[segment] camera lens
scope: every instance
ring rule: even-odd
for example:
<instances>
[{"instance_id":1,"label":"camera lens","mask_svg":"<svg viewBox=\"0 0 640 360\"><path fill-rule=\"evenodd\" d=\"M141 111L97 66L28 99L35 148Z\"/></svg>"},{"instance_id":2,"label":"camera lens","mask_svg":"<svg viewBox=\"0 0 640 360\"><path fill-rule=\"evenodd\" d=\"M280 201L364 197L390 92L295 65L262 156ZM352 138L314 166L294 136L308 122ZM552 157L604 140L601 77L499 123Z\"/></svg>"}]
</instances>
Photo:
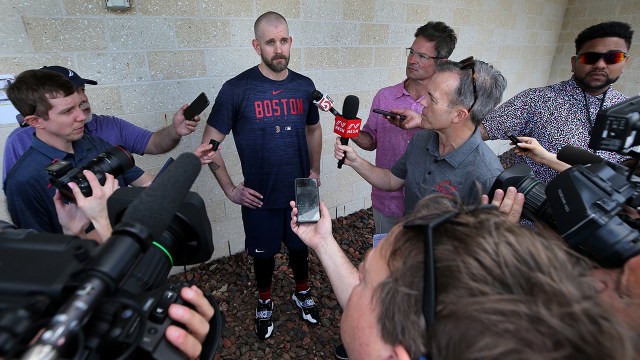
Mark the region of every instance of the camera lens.
<instances>
[{"instance_id":1,"label":"camera lens","mask_svg":"<svg viewBox=\"0 0 640 360\"><path fill-rule=\"evenodd\" d=\"M50 176L50 183L56 186L64 199L70 202L75 202L75 198L72 191L67 184L72 181L77 184L80 191L86 197L90 197L92 193L91 187L88 181L82 172L84 170L88 170L94 173L100 184L104 185L106 178L106 173L112 174L114 177L118 177L134 166L135 162L133 156L122 146L118 145L113 147L99 155L80 168L72 168L69 163L68 166L63 168L60 166L52 167L51 165L47 167L48 172Z\"/></svg>"},{"instance_id":2,"label":"camera lens","mask_svg":"<svg viewBox=\"0 0 640 360\"><path fill-rule=\"evenodd\" d=\"M96 174L101 173L109 173L116 177L121 175L126 171L133 167L135 163L133 156L122 146L115 146L100 154L84 166L84 169L89 170ZM104 180L100 182L103 184Z\"/></svg>"},{"instance_id":3,"label":"camera lens","mask_svg":"<svg viewBox=\"0 0 640 360\"><path fill-rule=\"evenodd\" d=\"M525 164L518 164L507 169L500 174L495 181L489 193L490 200L492 199L497 189L501 189L505 192L508 187L515 187L517 191L525 195L525 201L522 213L522 217L531 221L540 221L554 228L555 224L547 199L545 192L546 185L535 177L529 166Z\"/></svg>"}]
</instances>

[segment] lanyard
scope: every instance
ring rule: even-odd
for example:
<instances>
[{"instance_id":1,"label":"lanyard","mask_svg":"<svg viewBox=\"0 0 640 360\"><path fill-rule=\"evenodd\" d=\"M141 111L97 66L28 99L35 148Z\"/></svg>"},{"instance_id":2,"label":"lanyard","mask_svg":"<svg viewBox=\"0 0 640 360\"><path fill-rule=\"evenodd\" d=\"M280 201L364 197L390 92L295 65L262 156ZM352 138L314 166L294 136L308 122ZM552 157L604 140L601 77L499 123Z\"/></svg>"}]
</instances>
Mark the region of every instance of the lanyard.
<instances>
[{"instance_id":1,"label":"lanyard","mask_svg":"<svg viewBox=\"0 0 640 360\"><path fill-rule=\"evenodd\" d=\"M583 91L584 104L587 117L589 126L591 130L592 129L594 125L593 120L590 114L590 109L586 93L583 89L582 91ZM608 87L607 89L603 94L602 99L601 97L599 108L598 107L598 112L602 109L605 101L606 95L609 89Z\"/></svg>"}]
</instances>

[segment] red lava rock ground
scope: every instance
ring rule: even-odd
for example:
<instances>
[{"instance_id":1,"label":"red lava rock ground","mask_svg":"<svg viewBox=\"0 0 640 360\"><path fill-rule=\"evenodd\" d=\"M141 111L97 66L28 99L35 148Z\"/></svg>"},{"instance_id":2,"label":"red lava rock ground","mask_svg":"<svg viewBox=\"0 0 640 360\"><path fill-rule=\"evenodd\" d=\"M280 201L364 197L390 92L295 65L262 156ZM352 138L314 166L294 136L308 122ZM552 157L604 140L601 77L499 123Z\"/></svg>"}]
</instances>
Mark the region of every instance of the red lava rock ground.
<instances>
[{"instance_id":1,"label":"red lava rock ground","mask_svg":"<svg viewBox=\"0 0 640 360\"><path fill-rule=\"evenodd\" d=\"M216 359L333 359L335 347L341 343L339 329L342 311L333 293L328 279L315 253L310 250L309 265L309 274L312 291L321 312L321 323L317 325L308 324L302 320L290 297L294 287L293 277L289 266L285 246L276 259L276 269L273 280L272 297L274 304L274 316L275 334L263 342L256 337L254 320L257 295L252 262L245 252L203 264L171 277L171 281L184 281L197 285L207 293L213 293L226 318L226 324ZM371 209L366 209L332 221L334 236L355 266L361 262L366 251L371 247L374 225Z\"/></svg>"}]
</instances>

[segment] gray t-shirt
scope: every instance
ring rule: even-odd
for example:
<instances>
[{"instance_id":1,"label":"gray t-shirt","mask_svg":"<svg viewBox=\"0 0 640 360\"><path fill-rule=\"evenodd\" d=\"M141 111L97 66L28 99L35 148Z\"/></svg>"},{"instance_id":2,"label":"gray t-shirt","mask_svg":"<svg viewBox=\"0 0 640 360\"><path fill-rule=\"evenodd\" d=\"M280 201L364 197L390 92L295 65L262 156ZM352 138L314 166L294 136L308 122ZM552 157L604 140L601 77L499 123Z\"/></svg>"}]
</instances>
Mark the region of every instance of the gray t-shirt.
<instances>
[{"instance_id":1,"label":"gray t-shirt","mask_svg":"<svg viewBox=\"0 0 640 360\"><path fill-rule=\"evenodd\" d=\"M503 168L494 152L482 141L480 133L477 129L472 136L460 147L444 156L439 156L439 138L436 132L429 130L420 131L412 138L405 153L391 169L392 175L405 180L404 188L405 198L405 215L410 214L418 202L427 195L439 193L449 195L456 193L464 203L473 203L483 194L488 192L498 175L502 172Z\"/></svg>"}]
</instances>

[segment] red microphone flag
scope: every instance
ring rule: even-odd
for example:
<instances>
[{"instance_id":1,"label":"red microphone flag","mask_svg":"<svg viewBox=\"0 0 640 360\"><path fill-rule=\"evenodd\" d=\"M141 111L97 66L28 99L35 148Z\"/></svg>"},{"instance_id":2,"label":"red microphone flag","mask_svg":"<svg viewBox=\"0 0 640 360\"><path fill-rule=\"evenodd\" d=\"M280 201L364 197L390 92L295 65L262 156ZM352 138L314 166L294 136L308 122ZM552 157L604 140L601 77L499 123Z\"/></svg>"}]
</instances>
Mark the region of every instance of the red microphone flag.
<instances>
[{"instance_id":1,"label":"red microphone flag","mask_svg":"<svg viewBox=\"0 0 640 360\"><path fill-rule=\"evenodd\" d=\"M352 119L347 119L342 116L336 116L335 120L334 131L336 134L343 138L349 138L358 137L362 120L358 118Z\"/></svg>"}]
</instances>

